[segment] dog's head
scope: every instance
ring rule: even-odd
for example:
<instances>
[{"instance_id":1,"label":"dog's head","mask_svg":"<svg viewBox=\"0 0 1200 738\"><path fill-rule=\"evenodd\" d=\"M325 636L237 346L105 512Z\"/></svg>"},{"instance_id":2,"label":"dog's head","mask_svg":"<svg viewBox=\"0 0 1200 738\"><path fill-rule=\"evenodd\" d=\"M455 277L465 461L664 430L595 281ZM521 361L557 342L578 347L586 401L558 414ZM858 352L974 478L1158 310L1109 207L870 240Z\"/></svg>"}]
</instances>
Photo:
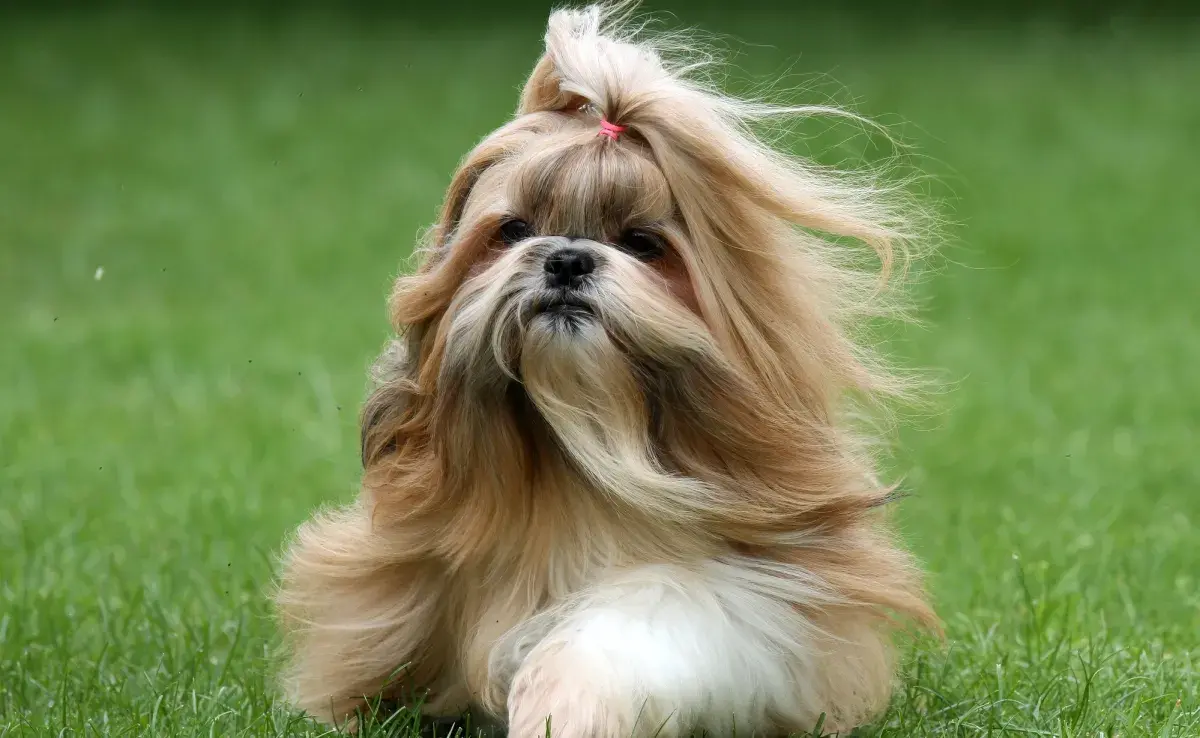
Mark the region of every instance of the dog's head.
<instances>
[{"instance_id":1,"label":"dog's head","mask_svg":"<svg viewBox=\"0 0 1200 738\"><path fill-rule=\"evenodd\" d=\"M416 273L399 279L391 301L392 318L404 337L384 359L385 374L363 417L363 461L378 478L469 494L519 489L545 465L562 462L592 484L649 513L739 529L796 531L799 516L820 519L871 507L887 493L874 480L865 456L838 421L838 399L848 392L889 392L896 384L851 338L852 321L880 310L879 280L908 236L903 220L878 187L822 169L769 147L750 132L763 119L814 112L732 99L693 80L694 58L672 56L629 33L603 8L555 12L546 35L547 49L527 83L515 118L480 142L457 171ZM864 269L854 242L868 246L875 268Z\"/></svg>"}]
</instances>

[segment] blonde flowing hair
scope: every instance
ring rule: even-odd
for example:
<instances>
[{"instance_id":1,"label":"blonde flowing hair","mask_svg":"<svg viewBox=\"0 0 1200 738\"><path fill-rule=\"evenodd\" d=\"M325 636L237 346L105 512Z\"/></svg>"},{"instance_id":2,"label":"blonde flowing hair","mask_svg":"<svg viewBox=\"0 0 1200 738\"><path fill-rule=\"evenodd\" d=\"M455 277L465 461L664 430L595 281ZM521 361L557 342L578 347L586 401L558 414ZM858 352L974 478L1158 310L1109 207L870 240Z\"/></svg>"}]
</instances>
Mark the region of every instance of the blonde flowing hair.
<instances>
[{"instance_id":1,"label":"blonde flowing hair","mask_svg":"<svg viewBox=\"0 0 1200 738\"><path fill-rule=\"evenodd\" d=\"M894 540L881 509L895 490L878 479L870 434L852 420L857 402L904 397L914 383L890 370L861 339L864 321L900 315L899 291L889 289L923 246L926 223L899 186L882 177L833 171L772 146L762 128L830 110L739 99L720 92L703 77L710 60L684 36L650 36L625 4L554 11L546 35L546 50L526 83L516 115L468 153L451 183L439 219L429 232L415 273L398 279L389 304L398 339L383 354L362 418L363 491L355 505L319 514L301 528L288 553L278 600L293 651L287 684L296 705L340 723L370 695L393 694L401 683L428 689L428 709L448 713L475 703L501 715L532 649L591 602L587 587L606 572L653 565L762 597L764 634L793 660L795 684L767 686L761 722L803 730L824 713L826 728L856 725L886 705L894 672L889 633L904 618L936 629L915 563ZM671 254L656 267L609 249L594 298L595 321L564 339L530 324L534 277L554 239L533 239L503 250L496 235L517 202L526 203L549 233L573 233L603 244L618 214L634 212L656 225ZM595 135L600 118L626 128L618 142Z\"/></svg>"}]
</instances>

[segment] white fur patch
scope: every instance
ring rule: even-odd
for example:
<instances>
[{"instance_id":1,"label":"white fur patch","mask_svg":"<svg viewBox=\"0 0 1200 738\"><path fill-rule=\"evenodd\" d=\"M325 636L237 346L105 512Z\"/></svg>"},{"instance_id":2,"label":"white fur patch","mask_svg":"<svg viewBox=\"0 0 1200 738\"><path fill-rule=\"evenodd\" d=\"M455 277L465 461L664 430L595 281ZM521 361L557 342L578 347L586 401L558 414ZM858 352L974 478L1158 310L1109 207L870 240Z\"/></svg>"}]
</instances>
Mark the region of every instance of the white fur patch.
<instances>
[{"instance_id":1,"label":"white fur patch","mask_svg":"<svg viewBox=\"0 0 1200 738\"><path fill-rule=\"evenodd\" d=\"M554 736L677 736L702 727L715 735L750 734L776 728L780 716L799 722L818 719L819 695L810 682L817 657L811 631L792 606L800 601L815 605L826 597L817 589L807 590L802 577L786 581L763 575L745 562L709 562L694 568L658 565L624 571L525 624L500 641L493 656L495 666L520 660L510 691L509 710L515 735L525 735L550 716ZM778 589L782 586L789 597L781 600Z\"/></svg>"}]
</instances>

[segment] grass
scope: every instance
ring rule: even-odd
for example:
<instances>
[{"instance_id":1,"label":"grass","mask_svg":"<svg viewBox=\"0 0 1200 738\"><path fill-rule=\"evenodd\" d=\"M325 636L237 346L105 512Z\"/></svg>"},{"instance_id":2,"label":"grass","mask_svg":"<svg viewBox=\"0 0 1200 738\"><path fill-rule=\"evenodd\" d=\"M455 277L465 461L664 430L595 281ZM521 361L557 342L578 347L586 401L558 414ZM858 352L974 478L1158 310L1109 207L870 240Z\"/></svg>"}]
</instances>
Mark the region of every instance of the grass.
<instances>
[{"instance_id":1,"label":"grass","mask_svg":"<svg viewBox=\"0 0 1200 738\"><path fill-rule=\"evenodd\" d=\"M457 157L510 111L541 32L536 18L442 25L301 15L287 19L93 12L0 21L0 708L0 735L318 735L320 730L276 702L271 677L275 637L265 596L282 537L320 503L352 497L357 476L356 422L367 365L386 337L383 299L418 230L430 220ZM1200 734L1200 528L1200 292L1200 180L1194 173L1200 123L1200 27L1121 26L1082 32L1047 26L881 29L831 18L784 24L747 10L734 18L682 16L757 43L742 60L749 72L826 72L917 145L954 222L945 267L920 287L929 327L904 333L897 349L913 364L942 368L952 383L937 412L903 430L894 466L916 493L900 506L904 535L927 564L949 639L905 646L904 683L887 715L861 735L1191 736ZM825 135L813 145L827 160L853 153L856 139Z\"/></svg>"}]
</instances>

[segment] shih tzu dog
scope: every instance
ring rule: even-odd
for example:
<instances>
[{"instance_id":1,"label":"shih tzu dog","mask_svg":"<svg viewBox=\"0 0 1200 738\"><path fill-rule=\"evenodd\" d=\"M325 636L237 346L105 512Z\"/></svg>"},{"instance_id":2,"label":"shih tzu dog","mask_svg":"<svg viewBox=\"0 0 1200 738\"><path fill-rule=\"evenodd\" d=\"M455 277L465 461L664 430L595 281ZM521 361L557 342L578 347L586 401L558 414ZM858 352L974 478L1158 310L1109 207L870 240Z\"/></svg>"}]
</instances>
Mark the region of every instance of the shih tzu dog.
<instances>
[{"instance_id":1,"label":"shih tzu dog","mask_svg":"<svg viewBox=\"0 0 1200 738\"><path fill-rule=\"evenodd\" d=\"M684 44L647 40L624 6L555 11L549 22L544 53L524 87L517 114L469 153L454 177L416 273L398 279L389 306L398 336L379 359L375 386L361 416L363 487L357 502L304 523L287 551L278 601L292 653L287 680L292 702L325 722L346 726L369 699L416 695L428 715L453 715L471 707L498 716L513 738L750 735L846 730L874 716L888 701L894 676L891 634L903 622L937 627L913 561L891 536L879 509L894 493L875 476L867 438L852 428L853 407L904 389L857 340L855 327L883 311L881 280L913 239L885 184L828 170L775 149L754 133L763 121L813 112L732 98L700 80Z\"/></svg>"}]
</instances>

